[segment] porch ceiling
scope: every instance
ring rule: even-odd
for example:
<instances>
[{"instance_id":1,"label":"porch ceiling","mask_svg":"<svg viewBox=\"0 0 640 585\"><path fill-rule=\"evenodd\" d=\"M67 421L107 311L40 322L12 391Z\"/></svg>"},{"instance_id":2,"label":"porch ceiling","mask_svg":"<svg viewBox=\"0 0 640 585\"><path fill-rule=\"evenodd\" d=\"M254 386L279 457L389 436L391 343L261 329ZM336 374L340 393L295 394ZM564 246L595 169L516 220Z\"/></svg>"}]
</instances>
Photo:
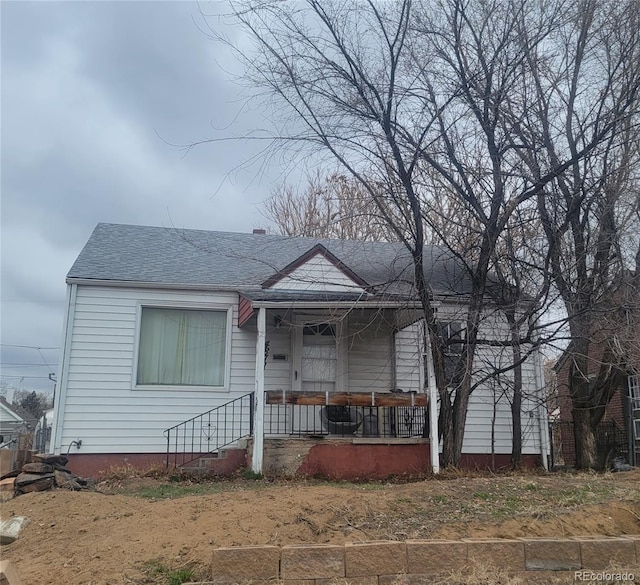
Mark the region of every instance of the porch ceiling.
<instances>
[{"instance_id":1,"label":"porch ceiling","mask_svg":"<svg viewBox=\"0 0 640 585\"><path fill-rule=\"evenodd\" d=\"M355 293L315 291L248 290L239 291L238 322L239 328L247 323L255 313L255 309L260 307L275 308L336 308L385 308L410 310L417 305L416 301L402 296L386 295L382 297L373 295L369 293ZM411 321L415 321L420 317L413 317Z\"/></svg>"},{"instance_id":2,"label":"porch ceiling","mask_svg":"<svg viewBox=\"0 0 640 585\"><path fill-rule=\"evenodd\" d=\"M352 302L369 299L373 297L371 294L359 292L342 292L320 291L297 291L256 289L257 290L243 290L240 294L250 301L259 302L269 301L278 302L321 302L352 301Z\"/></svg>"}]
</instances>

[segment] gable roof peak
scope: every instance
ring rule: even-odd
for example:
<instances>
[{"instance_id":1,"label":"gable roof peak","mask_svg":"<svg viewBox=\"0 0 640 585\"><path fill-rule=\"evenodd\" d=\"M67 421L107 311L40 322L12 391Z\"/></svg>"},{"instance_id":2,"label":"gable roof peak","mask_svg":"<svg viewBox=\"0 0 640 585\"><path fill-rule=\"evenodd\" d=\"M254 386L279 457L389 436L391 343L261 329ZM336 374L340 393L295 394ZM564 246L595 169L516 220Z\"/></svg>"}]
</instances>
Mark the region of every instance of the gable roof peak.
<instances>
[{"instance_id":1,"label":"gable roof peak","mask_svg":"<svg viewBox=\"0 0 640 585\"><path fill-rule=\"evenodd\" d=\"M365 289L369 287L369 284L352 270L340 259L322 244L318 242L305 252L286 266L272 275L261 284L262 288L269 288L273 286L315 257L319 254L334 266L356 285Z\"/></svg>"}]
</instances>

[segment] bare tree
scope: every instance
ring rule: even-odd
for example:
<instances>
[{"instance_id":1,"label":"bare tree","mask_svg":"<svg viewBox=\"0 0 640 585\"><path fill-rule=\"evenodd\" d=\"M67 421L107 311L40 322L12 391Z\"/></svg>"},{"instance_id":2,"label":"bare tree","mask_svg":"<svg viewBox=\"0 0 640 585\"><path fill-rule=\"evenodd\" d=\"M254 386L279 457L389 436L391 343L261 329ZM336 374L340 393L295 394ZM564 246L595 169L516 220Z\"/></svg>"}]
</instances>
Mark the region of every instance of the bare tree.
<instances>
[{"instance_id":1,"label":"bare tree","mask_svg":"<svg viewBox=\"0 0 640 585\"><path fill-rule=\"evenodd\" d=\"M531 76L525 84L535 98L526 112L519 112L514 141L540 145L537 149L519 150L534 182L559 160L573 159L571 166L537 194L537 208L547 241L551 276L565 306L571 338L570 350L570 388L576 444L576 463L579 468L595 467L597 463L594 429L602 418L604 408L619 377L621 364L606 340L598 374L593 378L589 362L597 344L603 342L595 328L602 332L602 315L619 304L618 288L623 281L629 258L622 245L627 237L627 247L638 251L630 257L637 262L640 252L636 230L628 230L638 206L637 191L629 198L634 184L633 173L638 163L638 101L640 86L640 3L634 0L613 5L592 0L577 2L569 12L568 24L551 37L558 51L545 57L533 52L527 56ZM552 77L544 72L550 69L567 71L563 77ZM583 157L575 157L576 153L586 150Z\"/></svg>"},{"instance_id":2,"label":"bare tree","mask_svg":"<svg viewBox=\"0 0 640 585\"><path fill-rule=\"evenodd\" d=\"M539 132L523 132L526 123L536 129L553 125L552 112L535 109L536 88L571 86L574 70L558 54L565 50L571 63L579 59L583 46L563 42L585 33L588 37L590 53L608 52L610 41L597 30L583 26L580 12L568 1L530 2L519 0L476 2L445 0L436 3L407 0L391 3L322 2L310 0L304 3L250 2L238 6L234 15L254 39L255 50L241 53L248 67L249 78L275 100L274 111L283 112L280 122L291 130L282 139L296 144L297 152L327 152L374 203L396 238L404 244L412 256L415 285L426 323L440 401L444 465L459 464L470 393L474 387L473 365L495 247L517 209L545 196L553 183L619 134L619 124L636 105L634 92L614 81L619 69L591 81L605 92L596 107L600 122L573 148L558 150L532 172L529 162L540 151ZM454 195L455 207L464 213L459 223L477 226L477 232L469 240L473 262L467 266L473 289L468 293L464 345L451 377L445 369L444 356L447 345L435 317L433 293L424 275L425 225L438 209L439 187ZM634 45L619 53L623 64L636 54Z\"/></svg>"},{"instance_id":3,"label":"bare tree","mask_svg":"<svg viewBox=\"0 0 640 585\"><path fill-rule=\"evenodd\" d=\"M283 235L353 240L378 241L395 239L388 223L382 218L374 201L360 186L354 179L334 172L324 176L317 170L315 174L307 175L306 187L302 191L284 183L277 188L264 204L264 214Z\"/></svg>"},{"instance_id":4,"label":"bare tree","mask_svg":"<svg viewBox=\"0 0 640 585\"><path fill-rule=\"evenodd\" d=\"M13 404L22 408L32 415L34 419L40 419L46 409L52 407L52 398L48 393L25 390L18 390L14 393Z\"/></svg>"}]
</instances>

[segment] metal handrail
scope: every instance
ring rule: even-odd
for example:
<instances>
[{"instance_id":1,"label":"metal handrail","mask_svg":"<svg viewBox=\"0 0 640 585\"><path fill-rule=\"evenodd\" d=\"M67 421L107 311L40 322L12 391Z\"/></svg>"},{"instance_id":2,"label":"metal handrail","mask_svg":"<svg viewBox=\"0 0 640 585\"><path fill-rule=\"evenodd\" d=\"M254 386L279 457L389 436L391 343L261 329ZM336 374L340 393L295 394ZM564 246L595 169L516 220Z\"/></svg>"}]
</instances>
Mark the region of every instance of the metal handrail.
<instances>
[{"instance_id":1,"label":"metal handrail","mask_svg":"<svg viewBox=\"0 0 640 585\"><path fill-rule=\"evenodd\" d=\"M164 431L167 441L166 467L169 468L172 462L174 467L183 466L204 456L213 453L226 446L232 444L245 437L253 435L254 415L254 392L239 397L169 428Z\"/></svg>"}]
</instances>

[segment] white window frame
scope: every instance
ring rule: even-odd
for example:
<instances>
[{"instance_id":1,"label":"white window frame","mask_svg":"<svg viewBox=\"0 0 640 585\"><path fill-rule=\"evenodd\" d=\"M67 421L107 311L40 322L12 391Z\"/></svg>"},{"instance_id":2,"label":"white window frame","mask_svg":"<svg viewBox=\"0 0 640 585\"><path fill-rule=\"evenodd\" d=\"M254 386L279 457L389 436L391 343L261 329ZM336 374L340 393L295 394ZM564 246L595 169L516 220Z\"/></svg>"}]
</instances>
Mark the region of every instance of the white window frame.
<instances>
[{"instance_id":1,"label":"white window frame","mask_svg":"<svg viewBox=\"0 0 640 585\"><path fill-rule=\"evenodd\" d=\"M634 375L628 377L628 383L630 403L632 410L640 409L640 375Z\"/></svg>"},{"instance_id":2,"label":"white window frame","mask_svg":"<svg viewBox=\"0 0 640 585\"><path fill-rule=\"evenodd\" d=\"M437 325L440 330L446 325L447 331L447 338L442 341L447 341L451 339L453 335L454 327L456 332L460 333L460 341L446 346L444 349L445 356L453 357L457 357L461 355L464 349L464 345L466 340L466 324L460 320L448 320L436 318ZM459 351L455 351L453 345L460 345Z\"/></svg>"},{"instance_id":3,"label":"white window frame","mask_svg":"<svg viewBox=\"0 0 640 585\"><path fill-rule=\"evenodd\" d=\"M233 306L228 304L214 303L204 303L145 301L138 301L136 309L136 320L133 367L132 372L132 390L143 391L212 392L218 393L230 391L231 359L233 316ZM224 381L222 386L167 385L155 384L138 384L138 362L140 342L142 311L144 307L166 309L179 309L226 312L225 352Z\"/></svg>"}]
</instances>

